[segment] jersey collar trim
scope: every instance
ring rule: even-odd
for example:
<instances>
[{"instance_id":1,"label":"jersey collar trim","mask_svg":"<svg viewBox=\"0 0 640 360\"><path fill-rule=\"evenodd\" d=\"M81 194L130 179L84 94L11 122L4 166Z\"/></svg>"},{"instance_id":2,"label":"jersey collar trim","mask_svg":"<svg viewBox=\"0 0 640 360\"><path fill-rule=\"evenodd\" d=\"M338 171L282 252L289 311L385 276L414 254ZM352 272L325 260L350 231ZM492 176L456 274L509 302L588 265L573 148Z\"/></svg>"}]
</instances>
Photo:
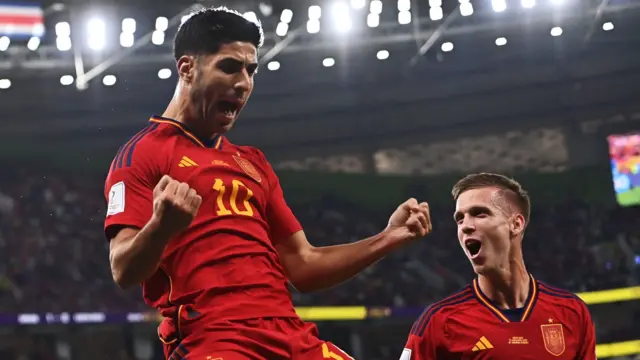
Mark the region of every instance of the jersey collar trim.
<instances>
[{"instance_id":1,"label":"jersey collar trim","mask_svg":"<svg viewBox=\"0 0 640 360\"><path fill-rule=\"evenodd\" d=\"M489 309L492 313L504 322L511 322L502 310L500 310L480 289L477 278L473 280L473 290L479 302ZM528 297L525 303L524 310L521 317L520 322L526 321L530 316L537 301L538 295L538 287L537 282L531 274L529 274L530 280L530 288Z\"/></svg>"},{"instance_id":2,"label":"jersey collar trim","mask_svg":"<svg viewBox=\"0 0 640 360\"><path fill-rule=\"evenodd\" d=\"M173 119L163 117L154 115L150 118L150 122L154 123L167 124L175 127L180 130L181 134L183 135L200 147L219 149L222 147L223 140L223 136L219 135L210 140L200 139L195 135L183 124Z\"/></svg>"}]
</instances>

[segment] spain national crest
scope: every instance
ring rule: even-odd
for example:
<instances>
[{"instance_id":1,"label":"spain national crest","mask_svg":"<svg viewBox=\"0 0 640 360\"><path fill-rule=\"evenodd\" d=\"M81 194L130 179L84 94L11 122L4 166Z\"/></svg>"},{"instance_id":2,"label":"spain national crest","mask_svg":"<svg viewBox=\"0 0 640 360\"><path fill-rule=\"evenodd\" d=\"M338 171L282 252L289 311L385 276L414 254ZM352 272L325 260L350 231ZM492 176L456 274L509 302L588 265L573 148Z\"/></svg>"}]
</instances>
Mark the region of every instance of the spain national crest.
<instances>
[{"instance_id":1,"label":"spain national crest","mask_svg":"<svg viewBox=\"0 0 640 360\"><path fill-rule=\"evenodd\" d=\"M546 324L541 326L541 330L545 348L548 352L555 356L559 356L563 354L565 350L565 341L564 337L562 324Z\"/></svg>"},{"instance_id":2,"label":"spain national crest","mask_svg":"<svg viewBox=\"0 0 640 360\"><path fill-rule=\"evenodd\" d=\"M251 162L238 156L234 155L233 157L243 171L249 176L259 183L261 182L261 177L259 173L251 163Z\"/></svg>"}]
</instances>

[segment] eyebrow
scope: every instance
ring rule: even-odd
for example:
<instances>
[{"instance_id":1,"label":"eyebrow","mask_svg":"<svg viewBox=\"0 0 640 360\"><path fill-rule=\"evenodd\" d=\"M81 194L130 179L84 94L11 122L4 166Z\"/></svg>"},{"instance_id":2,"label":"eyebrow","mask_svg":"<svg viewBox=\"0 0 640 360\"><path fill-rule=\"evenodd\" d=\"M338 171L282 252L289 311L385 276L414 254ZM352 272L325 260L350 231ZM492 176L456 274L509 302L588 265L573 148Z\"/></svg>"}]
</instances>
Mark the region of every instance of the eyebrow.
<instances>
[{"instance_id":1,"label":"eyebrow","mask_svg":"<svg viewBox=\"0 0 640 360\"><path fill-rule=\"evenodd\" d=\"M230 61L231 62L245 66L248 68L253 66L257 68L258 66L258 62L250 62L248 63L243 60L237 58L232 56L228 56L221 59L220 62Z\"/></svg>"}]
</instances>

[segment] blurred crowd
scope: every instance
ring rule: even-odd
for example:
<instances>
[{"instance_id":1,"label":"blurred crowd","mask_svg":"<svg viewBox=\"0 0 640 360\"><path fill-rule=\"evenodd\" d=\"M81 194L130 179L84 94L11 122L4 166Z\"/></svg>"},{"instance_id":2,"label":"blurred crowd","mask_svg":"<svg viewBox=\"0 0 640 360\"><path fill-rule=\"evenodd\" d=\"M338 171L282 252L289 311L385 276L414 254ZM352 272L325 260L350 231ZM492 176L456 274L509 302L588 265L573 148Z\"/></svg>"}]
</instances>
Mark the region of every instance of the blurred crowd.
<instances>
[{"instance_id":1,"label":"blurred crowd","mask_svg":"<svg viewBox=\"0 0 640 360\"><path fill-rule=\"evenodd\" d=\"M102 231L106 205L102 193L102 179L95 177L88 178L33 175L29 172L16 172L0 178L0 313L86 311L126 311L149 310L142 302L139 290L124 293L113 284L108 265L108 243ZM640 230L635 225L640 209L597 206L585 200L552 206L538 205L532 211L532 221L525 237L525 257L529 270L540 280L577 292L637 285L640 277ZM462 287L473 278L471 267L457 241L455 224L452 218L453 208L451 204L432 204L433 234L389 256L342 286L312 294L293 293L294 303L298 305L353 305L422 307ZM297 203L295 199L289 199L290 204L302 223L311 242L318 246L352 242L369 236L383 229L396 205L392 204L386 209L365 208L347 200L326 195L313 202ZM367 336L368 359L398 358L407 328L403 324L404 334L392 341L382 333L373 332ZM29 341L33 350L41 349L40 355L20 359L54 359L50 351L52 346L60 352L60 346L44 340L20 338L9 342ZM130 355L113 346L119 351L108 358L131 359ZM113 337L100 336L101 341L124 341L117 331ZM92 340L90 334L87 339L73 340L80 343ZM381 341L370 341L382 335ZM420 199L422 194L412 194ZM88 354L83 358L95 358Z\"/></svg>"},{"instance_id":2,"label":"blurred crowd","mask_svg":"<svg viewBox=\"0 0 640 360\"><path fill-rule=\"evenodd\" d=\"M101 179L67 179L54 176L32 176L27 173L15 173L10 177L3 176L0 186L0 307L5 312L126 311L145 309L138 291L122 292L112 283L108 264L108 244L102 232L105 209ZM525 238L525 259L529 269L538 279L576 292L628 286L636 283L639 275L640 231L634 224L640 213L638 208L605 208L584 202L575 202L557 206L538 206L533 209L531 223ZM433 204L432 209L434 231L431 235L386 258L349 282L348 286L341 286L314 294L293 294L297 305L365 305L422 306L460 288L472 278L471 268L457 241L455 225L452 219L453 204ZM322 200L298 205L293 198L289 201L304 227L310 241L316 245L329 245L350 242L373 235L384 227L393 208L376 210L362 208L345 200L325 196Z\"/></svg>"}]
</instances>

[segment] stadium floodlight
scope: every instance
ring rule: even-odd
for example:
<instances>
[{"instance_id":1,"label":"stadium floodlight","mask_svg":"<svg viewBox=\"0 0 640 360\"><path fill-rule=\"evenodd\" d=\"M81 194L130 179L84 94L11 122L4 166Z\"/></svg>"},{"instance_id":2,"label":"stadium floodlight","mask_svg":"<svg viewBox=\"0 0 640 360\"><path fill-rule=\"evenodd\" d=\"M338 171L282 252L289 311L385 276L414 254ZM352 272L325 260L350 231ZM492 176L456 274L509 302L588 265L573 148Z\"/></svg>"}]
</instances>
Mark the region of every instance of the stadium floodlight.
<instances>
[{"instance_id":1,"label":"stadium floodlight","mask_svg":"<svg viewBox=\"0 0 640 360\"><path fill-rule=\"evenodd\" d=\"M272 61L267 64L267 66L268 70L273 71L279 70L280 68L280 63L277 61Z\"/></svg>"},{"instance_id":2,"label":"stadium floodlight","mask_svg":"<svg viewBox=\"0 0 640 360\"><path fill-rule=\"evenodd\" d=\"M335 59L331 58L325 58L322 63L323 66L326 67L331 67L335 65Z\"/></svg>"},{"instance_id":3,"label":"stadium floodlight","mask_svg":"<svg viewBox=\"0 0 640 360\"><path fill-rule=\"evenodd\" d=\"M442 0L429 0L429 6L433 8L434 7L441 7L442 5Z\"/></svg>"},{"instance_id":4,"label":"stadium floodlight","mask_svg":"<svg viewBox=\"0 0 640 360\"><path fill-rule=\"evenodd\" d=\"M309 19L307 22L307 32L313 34L318 33L320 29L320 23L319 19Z\"/></svg>"},{"instance_id":5,"label":"stadium floodlight","mask_svg":"<svg viewBox=\"0 0 640 360\"><path fill-rule=\"evenodd\" d=\"M106 86L113 86L116 82L117 78L113 75L105 75L103 79L103 84Z\"/></svg>"},{"instance_id":6,"label":"stadium floodlight","mask_svg":"<svg viewBox=\"0 0 640 360\"><path fill-rule=\"evenodd\" d=\"M467 2L463 3L461 3L459 7L461 15L464 16L468 16L472 15L474 11L473 6L471 3Z\"/></svg>"},{"instance_id":7,"label":"stadium floodlight","mask_svg":"<svg viewBox=\"0 0 640 360\"><path fill-rule=\"evenodd\" d=\"M366 5L366 0L351 0L351 5L353 9L357 9L358 10L364 8Z\"/></svg>"},{"instance_id":8,"label":"stadium floodlight","mask_svg":"<svg viewBox=\"0 0 640 360\"><path fill-rule=\"evenodd\" d=\"M8 79L0 79L0 89L5 90L10 88L11 86L11 81Z\"/></svg>"},{"instance_id":9,"label":"stadium floodlight","mask_svg":"<svg viewBox=\"0 0 640 360\"><path fill-rule=\"evenodd\" d=\"M105 45L106 29L105 22L101 19L95 18L89 20L87 24L88 36L88 45L90 49L98 51L103 49Z\"/></svg>"},{"instance_id":10,"label":"stadium floodlight","mask_svg":"<svg viewBox=\"0 0 640 360\"><path fill-rule=\"evenodd\" d=\"M59 51L68 51L71 49L72 45L71 38L69 37L58 37L56 40L56 45Z\"/></svg>"},{"instance_id":11,"label":"stadium floodlight","mask_svg":"<svg viewBox=\"0 0 640 360\"><path fill-rule=\"evenodd\" d=\"M429 11L429 13L431 20L435 21L440 20L443 18L443 11L441 7L431 7Z\"/></svg>"},{"instance_id":12,"label":"stadium floodlight","mask_svg":"<svg viewBox=\"0 0 640 360\"><path fill-rule=\"evenodd\" d=\"M380 21L379 16L378 14L370 13L367 16L367 26L372 27L372 28L375 27L379 26Z\"/></svg>"},{"instance_id":13,"label":"stadium floodlight","mask_svg":"<svg viewBox=\"0 0 640 360\"><path fill-rule=\"evenodd\" d=\"M11 42L9 37L5 36L1 36L3 37L0 37L0 51L5 51L9 48L10 42Z\"/></svg>"},{"instance_id":14,"label":"stadium floodlight","mask_svg":"<svg viewBox=\"0 0 640 360\"><path fill-rule=\"evenodd\" d=\"M501 12L505 11L507 7L506 0L492 0L491 3L492 3L492 7L495 12Z\"/></svg>"},{"instance_id":15,"label":"stadium floodlight","mask_svg":"<svg viewBox=\"0 0 640 360\"><path fill-rule=\"evenodd\" d=\"M338 2L333 5L332 9L332 16L335 28L340 32L346 32L350 30L352 26L352 22L350 14L349 8L346 4L342 2Z\"/></svg>"},{"instance_id":16,"label":"stadium floodlight","mask_svg":"<svg viewBox=\"0 0 640 360\"><path fill-rule=\"evenodd\" d=\"M259 9L262 16L267 17L271 16L273 12L273 6L264 2L260 2L258 6Z\"/></svg>"},{"instance_id":17,"label":"stadium floodlight","mask_svg":"<svg viewBox=\"0 0 640 360\"><path fill-rule=\"evenodd\" d=\"M521 4L523 8L533 8L535 5L535 0L521 0Z\"/></svg>"},{"instance_id":18,"label":"stadium floodlight","mask_svg":"<svg viewBox=\"0 0 640 360\"><path fill-rule=\"evenodd\" d=\"M321 7L317 5L313 5L309 7L308 12L308 18L317 20L320 19L322 13L321 8Z\"/></svg>"},{"instance_id":19,"label":"stadium floodlight","mask_svg":"<svg viewBox=\"0 0 640 360\"><path fill-rule=\"evenodd\" d=\"M136 22L134 19L130 18L126 18L122 20L122 32L124 33L128 33L132 34L135 33L136 29Z\"/></svg>"},{"instance_id":20,"label":"stadium floodlight","mask_svg":"<svg viewBox=\"0 0 640 360\"><path fill-rule=\"evenodd\" d=\"M40 38L36 37L31 37L28 42L27 44L27 48L32 51L36 51L38 48L40 44Z\"/></svg>"},{"instance_id":21,"label":"stadium floodlight","mask_svg":"<svg viewBox=\"0 0 640 360\"><path fill-rule=\"evenodd\" d=\"M449 52L453 50L454 48L454 47L453 43L450 42L446 42L442 44L441 49L444 52Z\"/></svg>"},{"instance_id":22,"label":"stadium floodlight","mask_svg":"<svg viewBox=\"0 0 640 360\"><path fill-rule=\"evenodd\" d=\"M399 12L406 11L410 11L411 7L411 0L398 0L397 7Z\"/></svg>"},{"instance_id":23,"label":"stadium floodlight","mask_svg":"<svg viewBox=\"0 0 640 360\"><path fill-rule=\"evenodd\" d=\"M373 14L380 15L382 11L382 2L379 0L372 0L370 4L370 13Z\"/></svg>"},{"instance_id":24,"label":"stadium floodlight","mask_svg":"<svg viewBox=\"0 0 640 360\"><path fill-rule=\"evenodd\" d=\"M277 25L275 33L279 36L282 37L286 36L289 27L287 23L281 22Z\"/></svg>"},{"instance_id":25,"label":"stadium floodlight","mask_svg":"<svg viewBox=\"0 0 640 360\"><path fill-rule=\"evenodd\" d=\"M507 39L503 37L500 37L495 40L495 44L498 46L503 46L507 44Z\"/></svg>"},{"instance_id":26,"label":"stadium floodlight","mask_svg":"<svg viewBox=\"0 0 640 360\"><path fill-rule=\"evenodd\" d=\"M412 16L410 11L402 11L398 13L398 20L399 24L404 25L411 23Z\"/></svg>"},{"instance_id":27,"label":"stadium floodlight","mask_svg":"<svg viewBox=\"0 0 640 360\"><path fill-rule=\"evenodd\" d=\"M550 34L555 37L562 35L563 31L561 27L554 27L553 29L552 27Z\"/></svg>"},{"instance_id":28,"label":"stadium floodlight","mask_svg":"<svg viewBox=\"0 0 640 360\"><path fill-rule=\"evenodd\" d=\"M379 60L385 60L389 58L389 51L385 50L381 50L377 52L377 55L376 55Z\"/></svg>"},{"instance_id":29,"label":"stadium floodlight","mask_svg":"<svg viewBox=\"0 0 640 360\"><path fill-rule=\"evenodd\" d=\"M152 43L155 45L162 45L165 39L165 34L163 31L159 31L157 30L152 33Z\"/></svg>"},{"instance_id":30,"label":"stadium floodlight","mask_svg":"<svg viewBox=\"0 0 640 360\"><path fill-rule=\"evenodd\" d=\"M603 24L603 30L606 31L610 31L614 29L614 26L612 22L607 22Z\"/></svg>"},{"instance_id":31,"label":"stadium floodlight","mask_svg":"<svg viewBox=\"0 0 640 360\"><path fill-rule=\"evenodd\" d=\"M60 22L55 25L55 32L57 37L70 37L71 31L70 26L68 22Z\"/></svg>"},{"instance_id":32,"label":"stadium floodlight","mask_svg":"<svg viewBox=\"0 0 640 360\"><path fill-rule=\"evenodd\" d=\"M73 84L74 80L73 76L71 75L65 75L61 77L60 80L61 85L66 86Z\"/></svg>"},{"instance_id":33,"label":"stadium floodlight","mask_svg":"<svg viewBox=\"0 0 640 360\"><path fill-rule=\"evenodd\" d=\"M169 21L168 20L166 17L158 17L156 20L155 25L155 29L161 31L166 31L168 28Z\"/></svg>"},{"instance_id":34,"label":"stadium floodlight","mask_svg":"<svg viewBox=\"0 0 640 360\"><path fill-rule=\"evenodd\" d=\"M134 43L134 34L132 33L126 32L122 32L120 35L120 43L122 47L132 47Z\"/></svg>"},{"instance_id":35,"label":"stadium floodlight","mask_svg":"<svg viewBox=\"0 0 640 360\"><path fill-rule=\"evenodd\" d=\"M293 14L292 10L288 9L284 9L281 14L280 21L283 23L288 24L291 22Z\"/></svg>"},{"instance_id":36,"label":"stadium floodlight","mask_svg":"<svg viewBox=\"0 0 640 360\"><path fill-rule=\"evenodd\" d=\"M168 79L171 77L172 73L172 71L168 68L164 68L160 70L159 69L158 76L161 79Z\"/></svg>"},{"instance_id":37,"label":"stadium floodlight","mask_svg":"<svg viewBox=\"0 0 640 360\"><path fill-rule=\"evenodd\" d=\"M244 12L243 17L246 19L254 23L258 23L258 19L256 13L252 11L250 11L245 13Z\"/></svg>"}]
</instances>

